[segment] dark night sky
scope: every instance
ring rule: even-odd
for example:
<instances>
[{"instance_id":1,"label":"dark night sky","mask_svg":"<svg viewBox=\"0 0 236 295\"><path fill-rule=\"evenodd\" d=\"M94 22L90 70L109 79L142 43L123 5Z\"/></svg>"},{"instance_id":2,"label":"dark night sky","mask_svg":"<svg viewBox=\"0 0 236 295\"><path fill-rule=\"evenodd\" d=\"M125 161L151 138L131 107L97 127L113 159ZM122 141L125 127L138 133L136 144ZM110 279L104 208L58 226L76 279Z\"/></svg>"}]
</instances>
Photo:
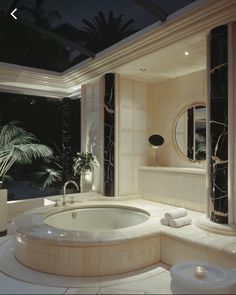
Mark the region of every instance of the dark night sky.
<instances>
[{"instance_id":1,"label":"dark night sky","mask_svg":"<svg viewBox=\"0 0 236 295\"><path fill-rule=\"evenodd\" d=\"M97 14L98 11L102 11L105 13L110 10L114 11L116 15L123 14L127 19L134 18L137 25L142 28L158 20L150 13L146 11L132 0L44 0L44 7L49 10L56 10L60 13L63 22L68 22L75 26L79 27L83 18L88 18L92 17ZM150 0L155 4L159 5L168 15L173 12L190 3L195 0ZM34 0L20 0L18 7L24 5L30 7L34 7ZM0 0L0 9L3 7L7 7L11 1L7 0ZM20 9L17 13L18 17L20 17Z\"/></svg>"},{"instance_id":2,"label":"dark night sky","mask_svg":"<svg viewBox=\"0 0 236 295\"><path fill-rule=\"evenodd\" d=\"M81 51L75 46L68 45L68 41L72 41L75 45L80 44L84 47L97 53L138 31L158 21L158 17L151 11L146 9L134 0L27 0L0 0L0 43L4 45L0 49L0 61L15 64L61 72L80 62L88 57L88 54ZM83 29L84 24L83 19L90 20L101 11L108 19L108 12L112 11L115 18L123 14L123 24L133 19L132 26L117 32L113 29L112 25L103 31L97 34L89 36ZM196 0L143 0L158 6L168 15ZM14 8L18 8L15 14L18 19L14 20L10 14L6 17L1 17L7 12ZM37 29L44 29L44 32L39 32L32 27L36 24ZM60 18L55 17L55 11L59 13ZM58 36L65 39L58 41ZM28 23L28 26L23 23ZM51 34L46 34L50 31Z\"/></svg>"}]
</instances>

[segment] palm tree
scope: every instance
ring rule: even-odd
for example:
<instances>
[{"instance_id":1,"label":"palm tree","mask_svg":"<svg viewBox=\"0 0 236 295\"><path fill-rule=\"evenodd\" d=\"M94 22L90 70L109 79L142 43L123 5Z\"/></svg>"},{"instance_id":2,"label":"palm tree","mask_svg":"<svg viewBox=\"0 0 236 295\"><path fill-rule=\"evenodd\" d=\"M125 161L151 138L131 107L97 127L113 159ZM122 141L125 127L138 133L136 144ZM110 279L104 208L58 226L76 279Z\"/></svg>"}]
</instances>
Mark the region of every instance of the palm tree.
<instances>
[{"instance_id":1,"label":"palm tree","mask_svg":"<svg viewBox=\"0 0 236 295\"><path fill-rule=\"evenodd\" d=\"M35 3L35 7L32 9L26 6L22 6L20 7L21 11L23 10L27 12L33 16L35 25L36 25L42 28L49 29L49 31L52 27L52 21L56 19L61 20L61 16L60 15L56 10L48 11L43 8L43 6L44 0L36 0Z\"/></svg>"},{"instance_id":2,"label":"palm tree","mask_svg":"<svg viewBox=\"0 0 236 295\"><path fill-rule=\"evenodd\" d=\"M113 12L109 11L107 19L104 14L101 10L98 14L89 20L83 19L82 22L86 25L82 27L81 31L84 35L85 40L87 48L96 52L98 52L116 43L132 34L136 32L137 30L134 25L134 20L132 19L128 20L124 20L122 13L118 17L114 16Z\"/></svg>"},{"instance_id":3,"label":"palm tree","mask_svg":"<svg viewBox=\"0 0 236 295\"><path fill-rule=\"evenodd\" d=\"M47 146L39 143L35 135L29 132L18 126L18 122L12 121L0 127L0 181L1 185L9 170L16 164L21 165L31 164L34 159L45 158L53 158L53 151Z\"/></svg>"}]
</instances>

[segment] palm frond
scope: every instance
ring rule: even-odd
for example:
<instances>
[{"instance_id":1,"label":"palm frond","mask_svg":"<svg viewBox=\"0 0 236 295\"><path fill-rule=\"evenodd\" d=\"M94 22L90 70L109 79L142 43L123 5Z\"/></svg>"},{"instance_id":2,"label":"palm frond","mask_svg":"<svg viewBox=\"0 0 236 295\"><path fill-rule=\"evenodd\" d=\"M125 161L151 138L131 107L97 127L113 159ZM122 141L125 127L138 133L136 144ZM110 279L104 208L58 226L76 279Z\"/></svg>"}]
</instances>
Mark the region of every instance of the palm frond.
<instances>
[{"instance_id":1,"label":"palm frond","mask_svg":"<svg viewBox=\"0 0 236 295\"><path fill-rule=\"evenodd\" d=\"M53 151L48 147L44 145L40 144L35 144L31 143L33 144L18 144L13 147L13 152L15 160L16 163L23 164L29 164L31 163L33 159L44 158L52 158L53 156Z\"/></svg>"},{"instance_id":2,"label":"palm frond","mask_svg":"<svg viewBox=\"0 0 236 295\"><path fill-rule=\"evenodd\" d=\"M38 167L39 171L33 172L32 176L34 180L43 190L47 187L48 187L54 183L59 181L60 182L62 181L61 172L61 170L55 170L54 168L50 168L45 166Z\"/></svg>"},{"instance_id":3,"label":"palm frond","mask_svg":"<svg viewBox=\"0 0 236 295\"><path fill-rule=\"evenodd\" d=\"M31 164L33 160L41 158L53 158L53 152L51 148L45 145L38 143L38 139L31 133L18 126L17 127L18 122L12 121L5 125L0 128L0 178L2 179L11 168L15 164Z\"/></svg>"},{"instance_id":4,"label":"palm frond","mask_svg":"<svg viewBox=\"0 0 236 295\"><path fill-rule=\"evenodd\" d=\"M47 17L51 20L56 19L61 20L61 15L55 10L53 10L47 13Z\"/></svg>"},{"instance_id":5,"label":"palm frond","mask_svg":"<svg viewBox=\"0 0 236 295\"><path fill-rule=\"evenodd\" d=\"M132 19L128 21L127 21L123 24L121 25L120 30L121 31L125 31L123 32L128 31L135 31L134 26L133 28L134 22L134 20Z\"/></svg>"},{"instance_id":6,"label":"palm frond","mask_svg":"<svg viewBox=\"0 0 236 295\"><path fill-rule=\"evenodd\" d=\"M16 121L12 121L8 123L0 128L0 147L4 147L9 144L11 143L13 144L18 141L24 143L36 142L38 140L37 139L32 133L28 132L22 128L18 126L16 126L20 123Z\"/></svg>"},{"instance_id":7,"label":"palm frond","mask_svg":"<svg viewBox=\"0 0 236 295\"><path fill-rule=\"evenodd\" d=\"M85 43L87 47L92 48L94 52L98 52L108 47L134 33L138 30L135 27L133 19L129 20L125 20L123 14L119 14L118 16L114 16L113 12L109 11L106 17L103 12L99 12L93 17L89 19L82 19L83 25L81 31L84 37Z\"/></svg>"},{"instance_id":8,"label":"palm frond","mask_svg":"<svg viewBox=\"0 0 236 295\"><path fill-rule=\"evenodd\" d=\"M97 17L101 26L102 27L106 27L108 23L107 24L106 18L103 12L101 10L100 12L99 10L98 15Z\"/></svg>"},{"instance_id":9,"label":"palm frond","mask_svg":"<svg viewBox=\"0 0 236 295\"><path fill-rule=\"evenodd\" d=\"M25 11L26 11L31 14L32 14L35 19L37 16L36 12L32 9L28 7L24 6L20 6L20 8L18 9Z\"/></svg>"},{"instance_id":10,"label":"palm frond","mask_svg":"<svg viewBox=\"0 0 236 295\"><path fill-rule=\"evenodd\" d=\"M91 21L84 19L81 21L87 26L83 26L83 28L86 32L90 32L93 33L97 32L97 29L96 24L93 24L92 21Z\"/></svg>"}]
</instances>

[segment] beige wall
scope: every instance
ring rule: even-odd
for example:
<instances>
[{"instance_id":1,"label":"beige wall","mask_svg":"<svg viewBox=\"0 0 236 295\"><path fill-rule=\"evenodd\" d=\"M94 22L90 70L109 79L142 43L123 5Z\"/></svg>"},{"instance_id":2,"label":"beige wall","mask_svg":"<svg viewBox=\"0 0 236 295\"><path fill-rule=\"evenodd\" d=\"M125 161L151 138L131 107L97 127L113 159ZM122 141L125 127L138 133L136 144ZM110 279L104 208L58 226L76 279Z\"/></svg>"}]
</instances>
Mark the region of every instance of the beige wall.
<instances>
[{"instance_id":1,"label":"beige wall","mask_svg":"<svg viewBox=\"0 0 236 295\"><path fill-rule=\"evenodd\" d=\"M156 133L161 135L165 138L165 143L162 147L158 149L158 153L159 163L164 166L172 166L185 167L195 165L191 163L176 149L173 137L173 129L175 125L175 122L179 114L184 108L193 103L198 102L206 103L207 92L206 89L206 72L203 70L191 74L163 81L152 85L151 90L151 94L148 100L148 136ZM154 163L154 150L148 145L148 164L151 165Z\"/></svg>"},{"instance_id":2,"label":"beige wall","mask_svg":"<svg viewBox=\"0 0 236 295\"><path fill-rule=\"evenodd\" d=\"M178 115L186 107L196 102L206 103L206 83L205 70L153 84L129 79L121 75L117 79L116 100L117 98L117 117L116 126L117 124L116 165L117 165L116 174L117 187L116 191L118 195L134 194L139 193L138 169L140 166L153 165L155 160L155 154L148 141L149 136L156 133L161 135L165 138L165 143L158 151L158 159L160 164L164 166L179 167L183 167L194 166L176 149L173 137L173 129Z\"/></svg>"},{"instance_id":3,"label":"beige wall","mask_svg":"<svg viewBox=\"0 0 236 295\"><path fill-rule=\"evenodd\" d=\"M138 81L127 79L120 76L117 80L117 125L116 132L117 130L116 158L116 163L118 167L116 175L117 175L117 194L120 195L134 194L139 193L138 168L147 164L147 147L148 143L147 128L147 103L149 95L148 94L148 84Z\"/></svg>"}]
</instances>

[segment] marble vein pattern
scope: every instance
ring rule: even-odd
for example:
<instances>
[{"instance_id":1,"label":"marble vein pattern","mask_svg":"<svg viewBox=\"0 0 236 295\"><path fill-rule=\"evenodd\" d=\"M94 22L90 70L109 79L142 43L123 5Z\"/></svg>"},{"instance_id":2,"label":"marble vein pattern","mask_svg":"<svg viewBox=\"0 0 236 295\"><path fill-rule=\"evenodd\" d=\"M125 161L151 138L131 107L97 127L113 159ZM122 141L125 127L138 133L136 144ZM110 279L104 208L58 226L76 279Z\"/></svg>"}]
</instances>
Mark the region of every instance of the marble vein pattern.
<instances>
[{"instance_id":1,"label":"marble vein pattern","mask_svg":"<svg viewBox=\"0 0 236 295\"><path fill-rule=\"evenodd\" d=\"M65 181L71 179L73 174L72 165L73 167L73 158L72 145L71 124L72 124L71 119L71 113L72 111L71 106L71 102L70 98L65 98L62 100L61 107L61 113L62 127L61 125L62 133L62 144L61 142L62 148L62 156L61 154L63 171L62 173L63 181Z\"/></svg>"},{"instance_id":2,"label":"marble vein pattern","mask_svg":"<svg viewBox=\"0 0 236 295\"><path fill-rule=\"evenodd\" d=\"M107 73L104 78L105 82L104 109L104 196L114 196L114 166L115 138L115 94L114 90L115 84L115 74L111 73Z\"/></svg>"},{"instance_id":3,"label":"marble vein pattern","mask_svg":"<svg viewBox=\"0 0 236 295\"><path fill-rule=\"evenodd\" d=\"M213 29L210 34L210 113L209 124L210 150L209 154L210 160L210 198L211 202L210 207L210 217L212 222L227 224L228 222L228 44L228 28L226 24Z\"/></svg>"}]
</instances>

